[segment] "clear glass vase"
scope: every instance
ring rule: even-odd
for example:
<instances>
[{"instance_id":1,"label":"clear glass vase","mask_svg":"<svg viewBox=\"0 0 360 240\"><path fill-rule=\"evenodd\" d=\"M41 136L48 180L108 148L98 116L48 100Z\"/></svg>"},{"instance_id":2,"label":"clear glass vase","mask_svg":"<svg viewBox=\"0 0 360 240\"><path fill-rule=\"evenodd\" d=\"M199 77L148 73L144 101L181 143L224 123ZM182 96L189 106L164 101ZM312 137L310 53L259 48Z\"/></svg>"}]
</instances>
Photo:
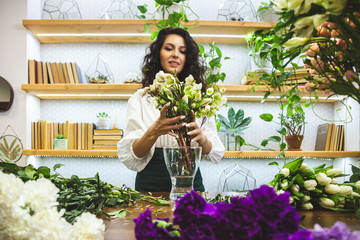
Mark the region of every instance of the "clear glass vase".
<instances>
[{"instance_id":1,"label":"clear glass vase","mask_svg":"<svg viewBox=\"0 0 360 240\"><path fill-rule=\"evenodd\" d=\"M202 147L164 147L163 150L165 162L167 168L171 178L172 188L169 197L172 200L177 200L193 189L194 179L196 173L198 169L201 157Z\"/></svg>"}]
</instances>

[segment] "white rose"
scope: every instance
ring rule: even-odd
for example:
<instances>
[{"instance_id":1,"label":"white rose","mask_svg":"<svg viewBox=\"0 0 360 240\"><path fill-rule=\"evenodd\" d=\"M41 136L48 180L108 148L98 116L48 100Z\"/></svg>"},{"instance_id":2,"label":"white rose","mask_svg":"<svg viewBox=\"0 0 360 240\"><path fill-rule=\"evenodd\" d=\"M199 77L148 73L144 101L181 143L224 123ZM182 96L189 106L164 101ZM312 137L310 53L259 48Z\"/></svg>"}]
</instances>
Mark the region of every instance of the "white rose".
<instances>
[{"instance_id":1,"label":"white rose","mask_svg":"<svg viewBox=\"0 0 360 240\"><path fill-rule=\"evenodd\" d=\"M280 171L280 173L284 175L284 177L285 177L289 176L290 172L291 171L287 168L282 168Z\"/></svg>"},{"instance_id":2,"label":"white rose","mask_svg":"<svg viewBox=\"0 0 360 240\"><path fill-rule=\"evenodd\" d=\"M336 194L340 192L340 187L337 185L333 184L329 184L325 186L325 191L330 194Z\"/></svg>"},{"instance_id":3,"label":"white rose","mask_svg":"<svg viewBox=\"0 0 360 240\"><path fill-rule=\"evenodd\" d=\"M305 195L303 198L303 201L306 202L311 200L311 197L309 195Z\"/></svg>"},{"instance_id":4,"label":"white rose","mask_svg":"<svg viewBox=\"0 0 360 240\"><path fill-rule=\"evenodd\" d=\"M355 183L355 187L358 189L360 189L360 181L358 181Z\"/></svg>"},{"instance_id":5,"label":"white rose","mask_svg":"<svg viewBox=\"0 0 360 240\"><path fill-rule=\"evenodd\" d=\"M327 208L335 206L334 200L333 202L332 200L328 198L323 197L321 198L320 199L319 205L322 207Z\"/></svg>"},{"instance_id":6,"label":"white rose","mask_svg":"<svg viewBox=\"0 0 360 240\"><path fill-rule=\"evenodd\" d=\"M310 203L302 203L304 204L300 204L302 205L300 206L302 210L312 210L314 208L312 204Z\"/></svg>"},{"instance_id":7,"label":"white rose","mask_svg":"<svg viewBox=\"0 0 360 240\"><path fill-rule=\"evenodd\" d=\"M353 190L351 186L348 186L342 185L341 184L339 193L344 195L348 195L354 192L353 191Z\"/></svg>"},{"instance_id":8,"label":"white rose","mask_svg":"<svg viewBox=\"0 0 360 240\"><path fill-rule=\"evenodd\" d=\"M327 170L326 173L327 175L331 175L334 174L334 176L338 176L338 175L342 174L342 170L340 169L329 169L331 170Z\"/></svg>"},{"instance_id":9,"label":"white rose","mask_svg":"<svg viewBox=\"0 0 360 240\"><path fill-rule=\"evenodd\" d=\"M302 163L301 167L299 169L302 171L306 170L308 167L307 163Z\"/></svg>"},{"instance_id":10,"label":"white rose","mask_svg":"<svg viewBox=\"0 0 360 240\"><path fill-rule=\"evenodd\" d=\"M331 181L331 178L330 177L326 177L328 176L324 173L320 173L316 175L316 180L318 181L319 185L324 186L328 185Z\"/></svg>"},{"instance_id":11,"label":"white rose","mask_svg":"<svg viewBox=\"0 0 360 240\"><path fill-rule=\"evenodd\" d=\"M316 185L317 187L317 182L315 180L311 179L312 180L306 180L304 183L304 185L305 189L310 191L315 190Z\"/></svg>"}]
</instances>

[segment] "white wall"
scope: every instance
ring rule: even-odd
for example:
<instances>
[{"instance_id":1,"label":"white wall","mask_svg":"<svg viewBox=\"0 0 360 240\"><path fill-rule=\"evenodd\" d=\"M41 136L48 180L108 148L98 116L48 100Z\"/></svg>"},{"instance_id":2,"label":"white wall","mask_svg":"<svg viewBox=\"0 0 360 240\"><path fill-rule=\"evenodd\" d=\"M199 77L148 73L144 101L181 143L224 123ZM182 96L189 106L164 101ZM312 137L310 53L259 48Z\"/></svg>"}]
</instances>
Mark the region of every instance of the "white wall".
<instances>
[{"instance_id":1,"label":"white wall","mask_svg":"<svg viewBox=\"0 0 360 240\"><path fill-rule=\"evenodd\" d=\"M16 132L16 135L20 138L24 146L26 145L26 93L21 90L21 84L26 83L27 79L27 60L26 37L26 30L22 24L22 20L27 18L27 0L2 0L0 3L0 31L1 35L0 40L0 75L11 83L15 95L13 104L9 111L5 112L0 112L0 134L2 134L6 127L10 124ZM25 157L22 157L18 164L25 164ZM12 131L8 132L5 133L12 133Z\"/></svg>"}]
</instances>

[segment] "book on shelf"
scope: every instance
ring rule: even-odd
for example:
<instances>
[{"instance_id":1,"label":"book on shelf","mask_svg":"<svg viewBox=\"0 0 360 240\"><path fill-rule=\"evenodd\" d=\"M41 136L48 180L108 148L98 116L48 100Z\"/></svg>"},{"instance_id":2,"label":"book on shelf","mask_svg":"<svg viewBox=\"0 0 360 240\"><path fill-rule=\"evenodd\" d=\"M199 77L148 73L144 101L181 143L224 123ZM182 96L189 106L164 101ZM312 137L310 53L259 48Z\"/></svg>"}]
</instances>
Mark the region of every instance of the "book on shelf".
<instances>
[{"instance_id":1,"label":"book on shelf","mask_svg":"<svg viewBox=\"0 0 360 240\"><path fill-rule=\"evenodd\" d=\"M28 83L31 84L82 84L83 82L80 67L74 62L63 63L59 62L46 62L29 59L28 62Z\"/></svg>"},{"instance_id":2,"label":"book on shelf","mask_svg":"<svg viewBox=\"0 0 360 240\"><path fill-rule=\"evenodd\" d=\"M93 148L91 149L96 150L117 150L117 146L116 145L112 146L102 145L104 146L100 145L93 145Z\"/></svg>"},{"instance_id":3,"label":"book on shelf","mask_svg":"<svg viewBox=\"0 0 360 240\"><path fill-rule=\"evenodd\" d=\"M94 140L94 144L93 142L94 145L98 144L109 145L118 145L116 144L120 141L116 140Z\"/></svg>"},{"instance_id":4,"label":"book on shelf","mask_svg":"<svg viewBox=\"0 0 360 240\"><path fill-rule=\"evenodd\" d=\"M318 128L315 147L315 151L343 151L344 131L344 126L342 125L336 125L333 123L326 123L318 125Z\"/></svg>"},{"instance_id":5,"label":"book on shelf","mask_svg":"<svg viewBox=\"0 0 360 240\"><path fill-rule=\"evenodd\" d=\"M329 128L329 124L327 123L323 123L325 124L320 124L318 127L315 146L315 151L325 151L326 147L327 136L328 134Z\"/></svg>"},{"instance_id":6,"label":"book on shelf","mask_svg":"<svg viewBox=\"0 0 360 240\"><path fill-rule=\"evenodd\" d=\"M121 129L94 129L94 135L123 135L123 130Z\"/></svg>"},{"instance_id":7,"label":"book on shelf","mask_svg":"<svg viewBox=\"0 0 360 240\"><path fill-rule=\"evenodd\" d=\"M121 140L122 136L123 135L94 135L93 138L95 140L119 140L117 141Z\"/></svg>"}]
</instances>

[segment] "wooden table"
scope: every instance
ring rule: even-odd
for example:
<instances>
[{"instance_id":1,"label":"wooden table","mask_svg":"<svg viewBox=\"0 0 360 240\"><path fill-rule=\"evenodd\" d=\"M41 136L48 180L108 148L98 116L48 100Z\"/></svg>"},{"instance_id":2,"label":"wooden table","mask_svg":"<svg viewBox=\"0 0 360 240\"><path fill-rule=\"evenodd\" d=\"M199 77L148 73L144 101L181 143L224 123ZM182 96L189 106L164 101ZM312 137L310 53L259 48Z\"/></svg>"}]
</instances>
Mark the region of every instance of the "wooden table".
<instances>
[{"instance_id":1,"label":"wooden table","mask_svg":"<svg viewBox=\"0 0 360 240\"><path fill-rule=\"evenodd\" d=\"M163 218L167 217L171 220L173 216L173 210L175 209L175 205L174 201L170 206L157 206L150 203L144 202L137 202L134 206L127 208L128 212L125 218L118 218L111 220L104 220L106 227L105 240L131 240L135 239L134 233L134 229L135 225L133 219L137 217L148 208L152 209L153 218ZM333 211L327 210L317 210L315 211L300 211L300 217L305 216L305 218L301 221L301 225L307 228L312 229L316 223L320 224L322 227L331 228L335 222L339 221L343 222L347 224L348 228L354 231L360 231L360 219L356 218L354 213L338 213ZM160 193L166 198L168 197L168 193ZM108 211L115 210L112 209Z\"/></svg>"}]
</instances>

